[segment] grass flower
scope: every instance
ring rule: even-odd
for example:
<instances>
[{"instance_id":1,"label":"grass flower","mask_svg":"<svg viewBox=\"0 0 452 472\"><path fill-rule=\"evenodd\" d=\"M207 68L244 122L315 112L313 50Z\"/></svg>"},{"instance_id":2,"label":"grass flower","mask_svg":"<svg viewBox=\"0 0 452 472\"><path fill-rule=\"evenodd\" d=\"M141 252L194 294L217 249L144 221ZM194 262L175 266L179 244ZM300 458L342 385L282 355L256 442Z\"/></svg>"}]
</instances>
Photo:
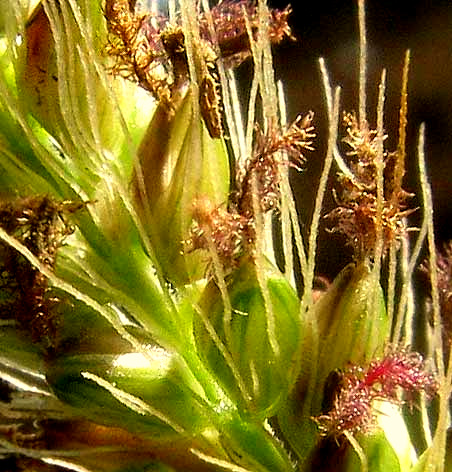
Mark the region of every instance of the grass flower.
<instances>
[{"instance_id":1,"label":"grass flower","mask_svg":"<svg viewBox=\"0 0 452 472\"><path fill-rule=\"evenodd\" d=\"M307 167L316 146L315 116L308 107L289 125L285 113L284 85L275 82L271 46L293 39L289 24L291 8L270 9L265 0L218 1L170 0L165 10L156 3L131 0L79 1L4 2L0 38L0 460L3 470L110 472L157 471L306 472L317 470L443 472L450 466L447 452L452 376L450 357L450 250L436 254L430 189L425 167L423 125L419 131L420 229L411 232L411 197L404 189L409 53L403 69L397 148L387 151L384 118L386 72L382 72L375 126L367 113L366 43L364 1L358 0L360 32L360 75L357 112L344 112L344 129L340 132L340 88L332 89L324 58L319 61L328 118L328 144L306 238L302 232L288 171ZM318 294L316 259L318 230L324 216L331 231L344 234L353 250L353 260ZM424 246L429 254L422 271L428 278L431 300L421 309L412 279ZM238 81L235 69L246 60L254 66L249 85ZM332 190L337 207L327 214L322 200ZM331 171L336 172L334 190L326 187Z\"/></svg>"},{"instance_id":2,"label":"grass flower","mask_svg":"<svg viewBox=\"0 0 452 472\"><path fill-rule=\"evenodd\" d=\"M398 390L402 390L408 395L412 397L415 392L423 391L432 395L436 393L437 387L433 375L426 372L419 354L411 352L393 350L382 359L372 361L366 369L356 367L348 369L339 382L340 390L334 401L334 406L331 413L319 418L325 425L325 430L334 434L339 434L345 431L364 431L372 426L374 422L371 403L377 400L384 400L399 403Z\"/></svg>"}]
</instances>

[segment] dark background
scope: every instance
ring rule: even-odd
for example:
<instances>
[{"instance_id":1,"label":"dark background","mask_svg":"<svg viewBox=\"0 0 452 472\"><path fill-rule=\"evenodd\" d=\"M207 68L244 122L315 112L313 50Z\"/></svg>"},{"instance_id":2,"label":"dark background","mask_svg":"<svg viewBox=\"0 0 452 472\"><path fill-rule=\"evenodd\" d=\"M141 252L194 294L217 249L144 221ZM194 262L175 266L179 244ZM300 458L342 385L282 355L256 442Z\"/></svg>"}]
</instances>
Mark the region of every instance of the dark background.
<instances>
[{"instance_id":1,"label":"dark background","mask_svg":"<svg viewBox=\"0 0 452 472\"><path fill-rule=\"evenodd\" d=\"M434 199L434 217L438 246L452 237L452 1L411 1L408 8L405 2L382 0L368 0L366 7L368 50L368 117L372 128L376 126L376 96L382 68L387 68L387 92L385 108L385 127L388 134L387 149L391 151L396 148L402 68L406 49L411 49L411 64L409 78L407 173L404 187L409 191L419 193L417 165L417 139L420 122L426 122L426 158ZM326 60L332 83L342 87L341 109L350 111L358 109L358 22L356 1L292 1L293 14L290 23L297 41L285 43L275 49L275 66L277 77L284 80L290 119L313 109L318 136L315 152L307 154L307 162L302 173L293 177L299 205L303 210L302 221L309 221L316 186L325 154L326 127L325 110L318 60L322 55ZM332 276L352 257L343 238L326 233L322 226L319 236L319 272ZM271 6L283 8L288 2L272 1ZM330 196L326 201L327 209L333 206ZM414 199L412 205L416 207L420 203ZM413 220L415 226L418 222L415 216Z\"/></svg>"}]
</instances>

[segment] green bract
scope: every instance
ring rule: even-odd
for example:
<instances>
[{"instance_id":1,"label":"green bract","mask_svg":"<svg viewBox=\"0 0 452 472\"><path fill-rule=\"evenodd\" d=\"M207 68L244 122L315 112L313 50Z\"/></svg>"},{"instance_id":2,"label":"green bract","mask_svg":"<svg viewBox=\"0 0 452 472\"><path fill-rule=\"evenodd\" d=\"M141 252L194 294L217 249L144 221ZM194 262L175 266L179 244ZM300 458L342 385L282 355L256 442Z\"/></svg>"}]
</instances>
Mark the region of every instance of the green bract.
<instances>
[{"instance_id":1,"label":"green bract","mask_svg":"<svg viewBox=\"0 0 452 472\"><path fill-rule=\"evenodd\" d=\"M319 338L319 354L318 369L316 373L317 378L322 384L332 370L345 368L348 363L360 365L365 365L372 359L381 355L389 340L390 330L389 320L386 313L385 302L379 280L368 268L365 264L347 266L337 277L329 289L312 308L312 313L308 316L316 319Z\"/></svg>"},{"instance_id":2,"label":"green bract","mask_svg":"<svg viewBox=\"0 0 452 472\"><path fill-rule=\"evenodd\" d=\"M175 356L158 347L148 351L147 357L137 353L127 353L115 356L103 354L71 356L57 360L49 367L47 377L53 389L59 398L75 408L86 417L103 424L122 427L133 433L139 434L143 437L157 439L162 441L181 436L190 437L198 433L208 425L196 396L197 387L193 379L188 379L186 371L179 366Z\"/></svg>"},{"instance_id":3,"label":"green bract","mask_svg":"<svg viewBox=\"0 0 452 472\"><path fill-rule=\"evenodd\" d=\"M141 168L136 170L133 180L133 188L141 214L162 270L167 278L179 285L204 276L202 254L182 254L183 250L182 241L187 237L192 220L193 203L197 197L208 197L214 206L224 205L227 201L229 190L229 160L223 140L211 138L199 115L194 109L194 93L189 89L180 105L170 113L158 107L140 146L139 153Z\"/></svg>"},{"instance_id":4,"label":"green bract","mask_svg":"<svg viewBox=\"0 0 452 472\"><path fill-rule=\"evenodd\" d=\"M379 472L403 472L400 466L398 457L382 430L377 432L360 436L358 439L360 445L365 455L367 462L368 470ZM360 472L362 469L362 462L356 453L350 446L347 452L347 457L344 463L344 470L348 472Z\"/></svg>"},{"instance_id":5,"label":"green bract","mask_svg":"<svg viewBox=\"0 0 452 472\"><path fill-rule=\"evenodd\" d=\"M202 295L199 305L204 315L203 319L196 317L195 334L198 351L220 383L239 406L246 416L263 419L273 414L285 399L295 380L294 374L297 370L296 362L299 357L300 342L303 334L299 316L299 302L295 291L281 274L268 263L263 273L264 287L261 286L256 274L256 267L252 261L247 260L226 280L227 292L225 299L216 284L212 281L207 287ZM216 333L213 337L212 330Z\"/></svg>"},{"instance_id":6,"label":"green bract","mask_svg":"<svg viewBox=\"0 0 452 472\"><path fill-rule=\"evenodd\" d=\"M238 418L233 418L224 424L220 438L221 443L230 456L236 460L248 470L255 472L267 471L278 472L285 472L294 470L294 463L290 460L290 456L269 428L264 428L261 424L257 424L252 422L244 422Z\"/></svg>"},{"instance_id":7,"label":"green bract","mask_svg":"<svg viewBox=\"0 0 452 472\"><path fill-rule=\"evenodd\" d=\"M307 461L319 437L319 430L312 417L322 415L322 406L334 399L334 391L337 385L328 386L327 381L329 375L337 369L343 369L351 364L364 365L373 358L381 354L389 339L389 323L386 313L382 290L374 275L365 265L348 265L336 278L329 288L313 306L308 313L301 358L302 358L301 371L297 383L288 400L283 406L279 414L280 424L290 441L293 448ZM330 387L333 392L327 392Z\"/></svg>"}]
</instances>

